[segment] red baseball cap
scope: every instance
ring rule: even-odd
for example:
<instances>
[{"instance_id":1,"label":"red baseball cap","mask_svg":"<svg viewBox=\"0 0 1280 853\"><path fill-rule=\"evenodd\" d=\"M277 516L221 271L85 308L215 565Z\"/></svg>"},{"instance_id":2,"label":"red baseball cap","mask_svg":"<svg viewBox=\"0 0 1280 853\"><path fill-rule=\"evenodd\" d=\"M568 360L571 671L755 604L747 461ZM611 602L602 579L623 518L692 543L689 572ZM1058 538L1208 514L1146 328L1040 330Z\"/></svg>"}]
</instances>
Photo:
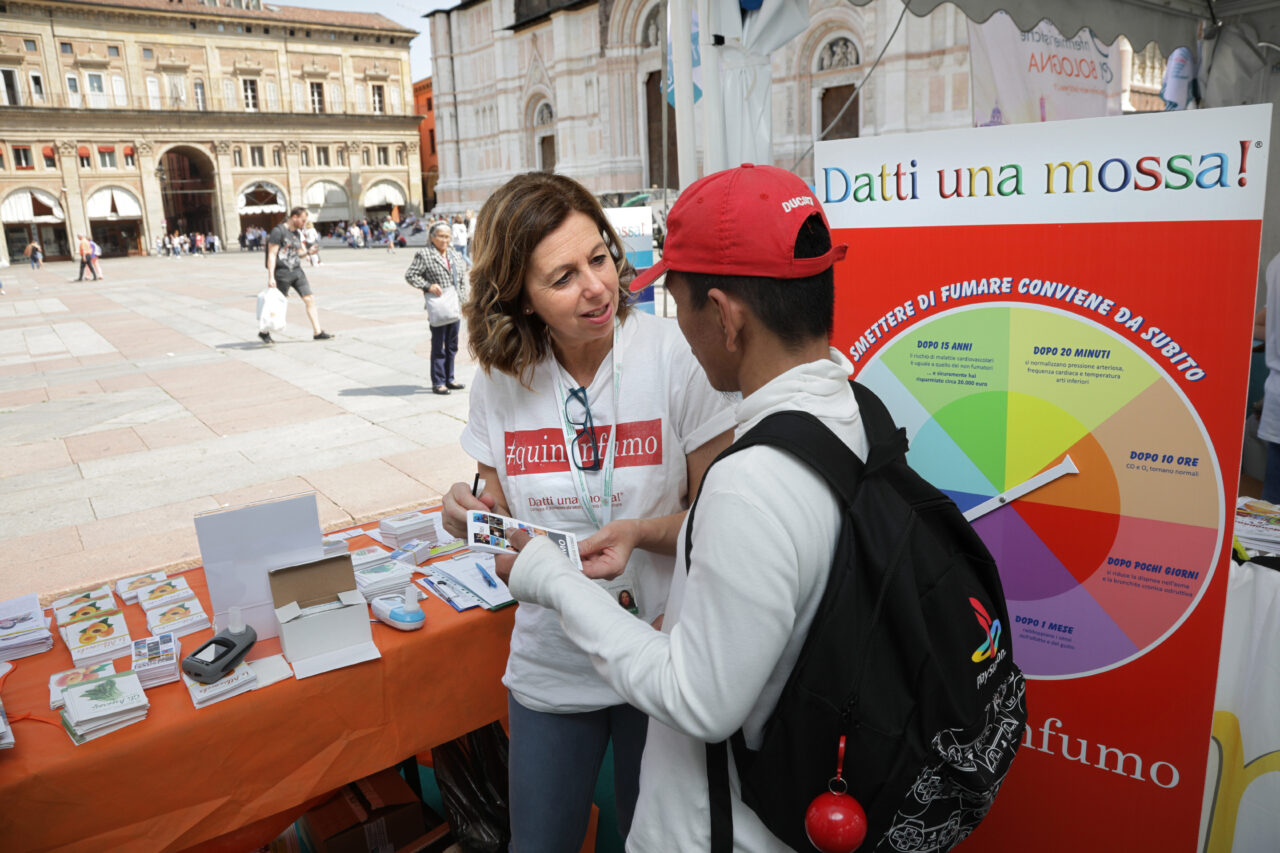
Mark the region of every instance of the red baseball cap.
<instances>
[{"instance_id":1,"label":"red baseball cap","mask_svg":"<svg viewBox=\"0 0 1280 853\"><path fill-rule=\"evenodd\" d=\"M738 167L706 175L685 189L671 209L667 221L667 236L660 262L638 274L629 287L632 292L642 290L670 269L682 272L790 279L807 277L822 272L845 257L848 245L839 244L817 258L794 258L795 243L801 225L816 212L829 229L825 214L808 186L795 174L773 166L745 163Z\"/></svg>"}]
</instances>

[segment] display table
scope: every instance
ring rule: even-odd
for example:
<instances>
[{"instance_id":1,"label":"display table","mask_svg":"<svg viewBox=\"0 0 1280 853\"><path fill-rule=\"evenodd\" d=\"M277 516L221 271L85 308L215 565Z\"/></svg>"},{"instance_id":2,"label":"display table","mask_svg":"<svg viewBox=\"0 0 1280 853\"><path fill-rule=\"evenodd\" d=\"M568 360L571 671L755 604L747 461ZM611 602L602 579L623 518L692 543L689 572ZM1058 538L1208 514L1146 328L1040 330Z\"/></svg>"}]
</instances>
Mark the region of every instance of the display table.
<instances>
[{"instance_id":1,"label":"display table","mask_svg":"<svg viewBox=\"0 0 1280 853\"><path fill-rule=\"evenodd\" d=\"M182 681L147 690L150 716L144 721L76 747L62 728L31 720L14 721L16 748L0 753L0 850L170 851L202 846L211 850L245 851L264 842L311 802L346 783L382 769L506 715L506 692L501 683L516 608L458 613L434 595L423 602L426 628L403 633L375 621L371 630L383 658L300 680L289 679L196 711ZM57 713L49 710L49 675L72 667L69 651L57 636L52 651L18 660L0 690L10 721L28 713L56 723ZM132 637L149 636L140 605L123 606ZM183 573L211 614L203 571ZM207 630L181 638L184 656L213 634ZM279 653L278 639L257 644L249 659ZM351 540L352 551L372 542L360 536ZM118 671L127 666L127 658L116 662Z\"/></svg>"}]
</instances>

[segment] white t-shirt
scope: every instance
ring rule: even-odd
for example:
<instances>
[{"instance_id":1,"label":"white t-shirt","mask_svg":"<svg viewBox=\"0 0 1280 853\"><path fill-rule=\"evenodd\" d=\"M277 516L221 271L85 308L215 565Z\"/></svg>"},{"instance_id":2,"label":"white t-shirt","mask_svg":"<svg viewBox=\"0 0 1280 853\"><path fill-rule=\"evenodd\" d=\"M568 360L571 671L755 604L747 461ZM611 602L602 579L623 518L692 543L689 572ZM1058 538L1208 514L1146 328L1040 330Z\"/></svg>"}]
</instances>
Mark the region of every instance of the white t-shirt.
<instances>
[{"instance_id":1,"label":"white t-shirt","mask_svg":"<svg viewBox=\"0 0 1280 853\"><path fill-rule=\"evenodd\" d=\"M713 390L675 323L634 310L620 328L617 349L622 361L617 421L621 424L613 478L612 519L664 516L688 508L686 455L734 425L729 397ZM463 449L480 463L496 468L511 515L534 524L575 533L581 540L597 531L579 504L564 441L563 420L564 402L557 387L558 365L551 356L534 368L531 393L515 378L499 372L478 373L472 387L469 419L460 439ZM518 609L504 682L521 704L535 711L580 713L622 703L622 698L598 676L588 656L565 636L556 612L526 603ZM635 550L628 565L639 618L649 623L664 612L675 558ZM588 400L602 451L612 430L614 417L614 363L612 357L604 359L588 389ZM602 472L583 472L591 494L599 499L604 479Z\"/></svg>"},{"instance_id":2,"label":"white t-shirt","mask_svg":"<svg viewBox=\"0 0 1280 853\"><path fill-rule=\"evenodd\" d=\"M453 244L459 246L466 246L468 243L469 234L467 226L463 223L459 223L455 222L451 227L451 236Z\"/></svg>"},{"instance_id":3,"label":"white t-shirt","mask_svg":"<svg viewBox=\"0 0 1280 853\"><path fill-rule=\"evenodd\" d=\"M748 746L758 748L765 725L795 664L824 591L842 520L837 497L818 473L788 453L773 447L757 446L740 451L708 469L693 524L692 570L686 574L683 559L687 527L680 532L674 580L661 632L618 617L610 599L575 571L551 543L537 539L523 551L511 575L510 590L522 601L539 601L560 611L567 634L590 653L597 668L625 699L651 717L642 763L640 793L626 847L629 853L708 850L710 827L704 743L722 741L741 726ZM739 436L775 411L797 409L815 414L863 460L869 448L857 403L846 378L853 366L834 348L827 359L793 367L745 398L735 411ZM731 761L730 784L735 853L785 853L789 850L740 799L740 787Z\"/></svg>"}]
</instances>

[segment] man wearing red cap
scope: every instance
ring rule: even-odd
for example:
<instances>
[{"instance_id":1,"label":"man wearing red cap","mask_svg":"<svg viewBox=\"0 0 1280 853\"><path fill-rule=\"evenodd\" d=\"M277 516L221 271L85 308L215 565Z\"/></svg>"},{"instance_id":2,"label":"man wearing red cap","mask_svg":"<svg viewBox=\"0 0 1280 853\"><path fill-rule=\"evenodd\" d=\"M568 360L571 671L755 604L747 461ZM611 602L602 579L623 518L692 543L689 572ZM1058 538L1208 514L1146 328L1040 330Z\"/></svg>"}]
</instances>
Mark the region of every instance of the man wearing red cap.
<instances>
[{"instance_id":1,"label":"man wearing red cap","mask_svg":"<svg viewBox=\"0 0 1280 853\"><path fill-rule=\"evenodd\" d=\"M710 850L710 819L705 744L722 741L741 728L748 747L754 748L799 654L826 583L842 522L838 499L817 473L784 451L763 445L750 447L714 463L704 478L691 533L683 521L668 533L678 561L661 632L626 614L603 589L575 570L546 536L529 540L511 568L509 586L515 597L559 610L567 634L593 657L597 668L625 699L651 716L641 775L641 790L626 850L632 851ZM632 290L642 289L663 273L677 305L679 325L715 389L743 394L736 411L738 437L775 411L800 410L814 414L864 461L868 443L849 381L852 364L829 344L834 310L833 265L845 256L846 246L832 247L826 217L810 189L795 175L774 167L746 165L704 177L685 190L671 211L663 260L634 281ZM615 520L583 546L587 573L601 572L610 560L624 560L643 520ZM730 801L734 851L788 850L733 793ZM687 573L681 564L688 536L693 541Z\"/></svg>"}]
</instances>

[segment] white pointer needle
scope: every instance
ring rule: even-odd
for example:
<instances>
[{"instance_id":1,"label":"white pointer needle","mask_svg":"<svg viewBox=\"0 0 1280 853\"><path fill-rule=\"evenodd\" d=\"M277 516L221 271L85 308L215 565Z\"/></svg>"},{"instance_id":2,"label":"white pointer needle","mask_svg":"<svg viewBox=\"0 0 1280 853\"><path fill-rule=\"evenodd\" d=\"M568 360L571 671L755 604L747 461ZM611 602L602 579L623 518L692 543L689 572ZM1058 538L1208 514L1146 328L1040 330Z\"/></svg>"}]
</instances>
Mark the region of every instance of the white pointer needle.
<instances>
[{"instance_id":1,"label":"white pointer needle","mask_svg":"<svg viewBox=\"0 0 1280 853\"><path fill-rule=\"evenodd\" d=\"M1068 454L1060 463L1005 491L971 508L963 514L965 519L971 522L990 512L1031 492L1040 488L1065 475L1079 473L1079 470Z\"/></svg>"}]
</instances>

